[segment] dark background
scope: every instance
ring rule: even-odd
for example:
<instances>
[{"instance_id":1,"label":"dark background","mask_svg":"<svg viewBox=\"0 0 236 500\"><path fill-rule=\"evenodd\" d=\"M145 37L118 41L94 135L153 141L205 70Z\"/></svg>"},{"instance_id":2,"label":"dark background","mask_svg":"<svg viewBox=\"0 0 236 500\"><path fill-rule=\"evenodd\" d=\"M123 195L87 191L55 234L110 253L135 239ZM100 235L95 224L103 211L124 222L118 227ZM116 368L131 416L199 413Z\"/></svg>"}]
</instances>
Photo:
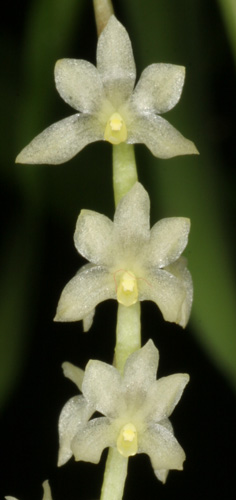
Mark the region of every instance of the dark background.
<instances>
[{"instance_id":1,"label":"dark background","mask_svg":"<svg viewBox=\"0 0 236 500\"><path fill-rule=\"evenodd\" d=\"M59 470L56 466L58 446L57 423L61 408L69 398L77 393L76 387L62 376L61 363L66 360L84 368L89 358L112 362L115 338L116 302L102 303L97 309L94 324L90 332L82 334L82 324L57 324L52 321L60 293L65 285L83 263L73 246L73 235L76 219L81 208L89 208L113 216L113 205L111 171L111 149L108 144L100 143L90 145L69 163L59 166L25 166L13 164L17 153L43 128L72 112L56 93L53 78L54 63L60 57L77 57L95 62L96 32L91 1L27 0L13 8L9 3L2 19L2 38L1 115L2 121L1 168L1 183L2 219L0 333L1 444L0 448L1 468L0 495L13 495L22 500L42 499L41 483L46 479L50 480L54 500L98 499L105 461L105 452L99 465L69 462ZM135 0L117 0L114 4L117 16L126 27L131 37L139 76L144 67L153 62L167 62L186 65L187 73L183 96L177 108L167 118L186 136L195 142L201 153L199 158L187 157L165 161L155 159L143 145L136 148L139 177L150 194L152 224L159 218L171 215L191 217L192 227L189 246L186 253L194 280L195 298L192 319L185 331L174 325L165 323L153 303L142 303L142 322L143 344L151 337L160 351L159 376L188 371L192 379L172 417L176 436L187 455L184 472L171 471L165 487L156 480L147 456L142 455L131 458L124 499L159 498L204 499L210 497L227 500L235 499L236 434L235 429L235 368L236 364L235 333L235 70L233 50L219 4L212 0L162 0L158 2Z\"/></svg>"}]
</instances>

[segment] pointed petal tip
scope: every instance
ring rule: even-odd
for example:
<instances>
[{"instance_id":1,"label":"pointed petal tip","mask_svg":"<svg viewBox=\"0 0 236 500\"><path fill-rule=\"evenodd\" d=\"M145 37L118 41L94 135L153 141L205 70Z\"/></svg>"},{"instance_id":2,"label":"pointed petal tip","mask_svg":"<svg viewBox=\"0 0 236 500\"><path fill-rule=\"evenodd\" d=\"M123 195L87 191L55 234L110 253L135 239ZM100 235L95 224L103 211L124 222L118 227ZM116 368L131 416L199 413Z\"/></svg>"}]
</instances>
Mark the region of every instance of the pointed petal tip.
<instances>
[{"instance_id":1,"label":"pointed petal tip","mask_svg":"<svg viewBox=\"0 0 236 500\"><path fill-rule=\"evenodd\" d=\"M60 453L61 452L59 452L57 464L57 467L60 467L64 465L67 461L68 460L63 459L63 458Z\"/></svg>"},{"instance_id":2,"label":"pointed petal tip","mask_svg":"<svg viewBox=\"0 0 236 500\"><path fill-rule=\"evenodd\" d=\"M192 153L189 154L193 154L200 155L200 152L199 151L193 142L192 143Z\"/></svg>"},{"instance_id":3,"label":"pointed petal tip","mask_svg":"<svg viewBox=\"0 0 236 500\"><path fill-rule=\"evenodd\" d=\"M31 163L27 160L27 155L26 155L22 152L25 150L22 150L17 156L15 160L15 163L18 164L27 164Z\"/></svg>"},{"instance_id":4,"label":"pointed petal tip","mask_svg":"<svg viewBox=\"0 0 236 500\"><path fill-rule=\"evenodd\" d=\"M184 379L185 379L185 385L187 385L187 384L190 380L190 375L186 373L184 374L182 374Z\"/></svg>"}]
</instances>

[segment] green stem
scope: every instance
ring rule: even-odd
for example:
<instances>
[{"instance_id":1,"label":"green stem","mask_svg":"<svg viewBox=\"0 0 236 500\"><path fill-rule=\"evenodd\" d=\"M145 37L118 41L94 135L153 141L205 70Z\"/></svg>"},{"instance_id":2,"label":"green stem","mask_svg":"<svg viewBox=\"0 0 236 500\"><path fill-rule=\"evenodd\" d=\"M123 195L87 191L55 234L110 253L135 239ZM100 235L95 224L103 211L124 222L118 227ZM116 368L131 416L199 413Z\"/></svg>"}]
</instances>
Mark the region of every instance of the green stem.
<instances>
[{"instance_id":1,"label":"green stem","mask_svg":"<svg viewBox=\"0 0 236 500\"><path fill-rule=\"evenodd\" d=\"M127 474L128 458L123 457L116 448L110 448L108 454L104 476L100 500L121 500L123 496L124 487Z\"/></svg>"},{"instance_id":2,"label":"green stem","mask_svg":"<svg viewBox=\"0 0 236 500\"><path fill-rule=\"evenodd\" d=\"M126 361L129 355L141 347L140 307L140 302L128 307L119 304L118 308L115 353L115 367L122 373ZM128 458L123 457L116 448L110 448L107 459L101 495L100 500L122 500L127 472Z\"/></svg>"},{"instance_id":3,"label":"green stem","mask_svg":"<svg viewBox=\"0 0 236 500\"><path fill-rule=\"evenodd\" d=\"M111 15L115 13L113 8L112 1L110 0L93 0L94 10L98 36L100 35L107 23Z\"/></svg>"},{"instance_id":4,"label":"green stem","mask_svg":"<svg viewBox=\"0 0 236 500\"><path fill-rule=\"evenodd\" d=\"M129 307L124 306L120 303L118 306L117 325L116 334L115 361L115 366L122 374L124 365L129 355L141 347L141 336L140 313L140 302L138 301L137 303Z\"/></svg>"},{"instance_id":5,"label":"green stem","mask_svg":"<svg viewBox=\"0 0 236 500\"><path fill-rule=\"evenodd\" d=\"M113 187L114 191L115 205L117 205L120 200L132 187L138 179L137 172L134 150L134 146L125 143L121 143L121 144L113 146Z\"/></svg>"},{"instance_id":6,"label":"green stem","mask_svg":"<svg viewBox=\"0 0 236 500\"><path fill-rule=\"evenodd\" d=\"M140 302L128 307L119 304L118 308L116 336L115 358L114 363L117 369L122 373L126 361L129 355L141 347L140 320ZM113 184L115 203L116 206L121 198L130 190L137 180L137 172L133 145L122 143L113 147ZM128 458L123 457L116 448L109 448L100 500L122 500L124 488L127 472Z\"/></svg>"}]
</instances>

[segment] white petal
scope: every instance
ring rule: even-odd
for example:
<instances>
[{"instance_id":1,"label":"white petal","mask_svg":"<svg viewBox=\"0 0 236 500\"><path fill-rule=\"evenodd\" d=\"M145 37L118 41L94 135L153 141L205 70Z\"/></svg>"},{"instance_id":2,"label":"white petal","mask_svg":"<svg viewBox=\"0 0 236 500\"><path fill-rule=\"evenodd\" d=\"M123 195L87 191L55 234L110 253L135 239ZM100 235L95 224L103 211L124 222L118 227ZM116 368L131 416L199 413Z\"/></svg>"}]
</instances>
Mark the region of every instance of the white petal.
<instances>
[{"instance_id":1,"label":"white petal","mask_svg":"<svg viewBox=\"0 0 236 500\"><path fill-rule=\"evenodd\" d=\"M84 316L83 321L83 330L84 332L88 332L91 327L92 326L95 313L95 309L89 312L89 313Z\"/></svg>"},{"instance_id":2,"label":"white petal","mask_svg":"<svg viewBox=\"0 0 236 500\"><path fill-rule=\"evenodd\" d=\"M62 465L68 461L72 457L71 443L74 437L80 428L84 428L84 426L87 422L95 410L90 406L83 396L77 396L69 400L63 408L59 420L59 449L58 466Z\"/></svg>"},{"instance_id":3,"label":"white petal","mask_svg":"<svg viewBox=\"0 0 236 500\"><path fill-rule=\"evenodd\" d=\"M150 386L156 379L157 370L159 359L159 353L152 340L149 340L143 347L129 356L127 360L124 368L123 383L124 387L128 393L137 392L146 393Z\"/></svg>"},{"instance_id":4,"label":"white petal","mask_svg":"<svg viewBox=\"0 0 236 500\"><path fill-rule=\"evenodd\" d=\"M116 440L116 432L112 425L110 424L109 419L102 417L91 420L82 431L77 433L72 443L72 450L75 457L75 460L79 461L80 460L97 464L100 460L101 455L103 451L106 447L115 446Z\"/></svg>"},{"instance_id":5,"label":"white petal","mask_svg":"<svg viewBox=\"0 0 236 500\"><path fill-rule=\"evenodd\" d=\"M101 79L96 67L87 61L72 59L60 59L55 66L55 79L56 87L59 93L64 100L66 102L76 110L87 113L95 113L100 109L103 96L103 87Z\"/></svg>"},{"instance_id":6,"label":"white petal","mask_svg":"<svg viewBox=\"0 0 236 500\"><path fill-rule=\"evenodd\" d=\"M154 472L156 476L158 479L159 480L164 484L165 484L169 471L170 470L162 469L157 470L159 469L155 470L154 471Z\"/></svg>"},{"instance_id":7,"label":"white petal","mask_svg":"<svg viewBox=\"0 0 236 500\"><path fill-rule=\"evenodd\" d=\"M184 328L188 322L191 311L193 299L193 284L191 275L186 266L187 265L187 261L184 257L180 257L176 262L166 267L165 270L169 272L179 280L182 284L185 290L185 294L179 314L178 323Z\"/></svg>"},{"instance_id":8,"label":"white petal","mask_svg":"<svg viewBox=\"0 0 236 500\"><path fill-rule=\"evenodd\" d=\"M149 238L150 230L150 224L149 220L150 212L150 202L148 194L140 183L135 183L135 184L126 195L122 198L117 207L114 218L114 230L118 240L122 248L130 247L133 254L133 259L134 259L136 251L140 252L140 244Z\"/></svg>"},{"instance_id":9,"label":"white petal","mask_svg":"<svg viewBox=\"0 0 236 500\"><path fill-rule=\"evenodd\" d=\"M108 273L106 268L99 266L93 266L88 264L82 268L74 278L67 284L62 293L59 301L55 318L55 321L77 321L81 320L85 317L101 302L108 299L116 299L116 294L115 283L112 275Z\"/></svg>"},{"instance_id":10,"label":"white petal","mask_svg":"<svg viewBox=\"0 0 236 500\"><path fill-rule=\"evenodd\" d=\"M81 255L94 264L110 266L114 261L114 255L116 251L115 245L113 241L113 222L106 216L90 210L82 210L78 218L74 236L74 240L76 248Z\"/></svg>"},{"instance_id":11,"label":"white petal","mask_svg":"<svg viewBox=\"0 0 236 500\"><path fill-rule=\"evenodd\" d=\"M171 273L161 269L157 271L154 267L149 274L147 271L145 278L139 280L138 284L139 292L139 300L151 300L155 302L161 311L166 321L175 322L182 326L186 326L183 323L182 309L186 296L186 290L183 281L177 278Z\"/></svg>"},{"instance_id":12,"label":"white petal","mask_svg":"<svg viewBox=\"0 0 236 500\"><path fill-rule=\"evenodd\" d=\"M185 454L183 450L171 432L164 427L158 424L154 424L156 425L151 426L144 432L139 436L139 452L148 454L151 460L152 464L154 470L164 469L168 470L172 469L183 470L183 463L185 459Z\"/></svg>"},{"instance_id":13,"label":"white petal","mask_svg":"<svg viewBox=\"0 0 236 500\"><path fill-rule=\"evenodd\" d=\"M193 142L187 139L171 125L168 121L157 115L150 113L134 116L133 121L128 132L128 137L127 142L131 144L138 143L144 143L150 150L154 156L165 159L180 155L193 154L199 154Z\"/></svg>"},{"instance_id":14,"label":"white petal","mask_svg":"<svg viewBox=\"0 0 236 500\"><path fill-rule=\"evenodd\" d=\"M165 218L156 223L151 230L150 241L147 248L147 262L151 265L161 267L165 267L178 259L184 250L187 244L190 227L190 221L188 218L176 217L171 218Z\"/></svg>"},{"instance_id":15,"label":"white petal","mask_svg":"<svg viewBox=\"0 0 236 500\"><path fill-rule=\"evenodd\" d=\"M116 368L103 362L96 360L90 360L87 365L85 370L85 374L82 386L83 393L87 401L101 413L109 417L116 417L124 408L124 401L122 389L122 379L120 374Z\"/></svg>"},{"instance_id":16,"label":"white petal","mask_svg":"<svg viewBox=\"0 0 236 500\"><path fill-rule=\"evenodd\" d=\"M76 384L80 391L82 391L82 384L84 376L84 370L83 370L69 362L64 362L62 365L64 376L68 378L74 383Z\"/></svg>"},{"instance_id":17,"label":"white petal","mask_svg":"<svg viewBox=\"0 0 236 500\"><path fill-rule=\"evenodd\" d=\"M181 95L185 77L185 68L181 66L160 63L158 64L153 64L149 66L143 71L132 96L132 101L137 108L142 112L165 113L174 107L178 102Z\"/></svg>"},{"instance_id":18,"label":"white petal","mask_svg":"<svg viewBox=\"0 0 236 500\"><path fill-rule=\"evenodd\" d=\"M120 24L114 16L111 16L106 26L99 37L97 49L97 67L103 81L106 94L109 99L115 108L119 107L130 95L133 89L136 76L136 72L131 43L127 32L124 27Z\"/></svg>"},{"instance_id":19,"label":"white petal","mask_svg":"<svg viewBox=\"0 0 236 500\"><path fill-rule=\"evenodd\" d=\"M103 139L103 131L97 120L92 115L85 116L76 114L62 120L50 126L32 140L21 152L16 159L16 163L33 164L61 164L71 159L88 144Z\"/></svg>"},{"instance_id":20,"label":"white petal","mask_svg":"<svg viewBox=\"0 0 236 500\"><path fill-rule=\"evenodd\" d=\"M154 470L154 473L158 479L159 480L164 484L165 484L169 471L170 470L164 469L158 469ZM171 423L169 419L166 419L162 421L161 420L160 425L164 426L167 430L173 434L173 428Z\"/></svg>"},{"instance_id":21,"label":"white petal","mask_svg":"<svg viewBox=\"0 0 236 500\"><path fill-rule=\"evenodd\" d=\"M160 379L154 382L150 388L147 394L145 405L142 410L143 418L144 418L150 421L160 422L161 420L165 419L170 416L181 397L184 389L189 380L189 374L174 374Z\"/></svg>"},{"instance_id":22,"label":"white petal","mask_svg":"<svg viewBox=\"0 0 236 500\"><path fill-rule=\"evenodd\" d=\"M43 499L41 500L52 500L51 489L49 483L49 481L47 480L43 482L43 485L42 483L44 493L43 494Z\"/></svg>"}]
</instances>

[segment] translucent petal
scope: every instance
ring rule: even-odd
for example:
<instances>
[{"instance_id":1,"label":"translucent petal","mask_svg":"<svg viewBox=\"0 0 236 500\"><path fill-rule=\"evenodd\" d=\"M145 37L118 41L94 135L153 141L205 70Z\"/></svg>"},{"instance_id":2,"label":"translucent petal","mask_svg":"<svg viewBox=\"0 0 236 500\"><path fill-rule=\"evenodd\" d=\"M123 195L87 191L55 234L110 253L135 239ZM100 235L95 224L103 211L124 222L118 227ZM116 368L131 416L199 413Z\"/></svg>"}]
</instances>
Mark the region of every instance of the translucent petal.
<instances>
[{"instance_id":1,"label":"translucent petal","mask_svg":"<svg viewBox=\"0 0 236 500\"><path fill-rule=\"evenodd\" d=\"M79 431L73 440L72 445L72 450L75 457L75 460L79 461L80 460L97 464L100 460L101 455L103 451L106 447L115 446L116 439L117 435L116 431L110 423L109 419L101 417L102 418L92 419L80 433Z\"/></svg>"},{"instance_id":2,"label":"translucent petal","mask_svg":"<svg viewBox=\"0 0 236 500\"><path fill-rule=\"evenodd\" d=\"M164 469L167 470L173 469L182 470L183 468L183 463L185 459L185 454L183 450L177 441L172 433L163 426L157 424L149 426L147 430L140 434L139 439L139 452L142 453L143 452L149 455L154 470Z\"/></svg>"},{"instance_id":3,"label":"translucent petal","mask_svg":"<svg viewBox=\"0 0 236 500\"><path fill-rule=\"evenodd\" d=\"M114 230L121 247L125 248L130 247L133 253L133 260L135 256L135 251L140 251L140 244L149 238L150 230L150 224L149 220L150 212L150 202L148 194L141 184L137 182L123 198L122 198L117 207L114 218Z\"/></svg>"},{"instance_id":4,"label":"translucent petal","mask_svg":"<svg viewBox=\"0 0 236 500\"><path fill-rule=\"evenodd\" d=\"M132 96L132 101L137 108L142 112L165 113L174 107L178 102L181 95L185 77L185 68L181 66L160 63L158 64L153 64L149 66L143 71Z\"/></svg>"},{"instance_id":5,"label":"translucent petal","mask_svg":"<svg viewBox=\"0 0 236 500\"><path fill-rule=\"evenodd\" d=\"M84 370L83 370L69 362L64 362L62 365L63 372L65 377L69 378L72 382L76 384L80 391L82 391L82 384L84 376Z\"/></svg>"},{"instance_id":6,"label":"translucent petal","mask_svg":"<svg viewBox=\"0 0 236 500\"><path fill-rule=\"evenodd\" d=\"M58 305L56 315L54 319L56 321L77 321L81 320L96 307L96 305L103 301L111 298L116 299L116 294L115 283L112 275L108 273L106 267L86 265L69 282L64 289L61 295Z\"/></svg>"},{"instance_id":7,"label":"translucent petal","mask_svg":"<svg viewBox=\"0 0 236 500\"><path fill-rule=\"evenodd\" d=\"M59 420L59 449L58 466L62 465L68 461L72 457L71 443L75 435L80 428L84 428L84 426L87 422L95 410L90 406L83 396L76 396L78 397L71 398L62 409Z\"/></svg>"},{"instance_id":8,"label":"translucent petal","mask_svg":"<svg viewBox=\"0 0 236 500\"><path fill-rule=\"evenodd\" d=\"M139 279L139 300L151 300L155 302L161 311L165 320L178 323L182 326L184 326L182 314L182 309L186 296L186 291L184 282L165 270L160 269L160 270L153 268L152 270L146 273L145 279Z\"/></svg>"},{"instance_id":9,"label":"translucent petal","mask_svg":"<svg viewBox=\"0 0 236 500\"><path fill-rule=\"evenodd\" d=\"M159 422L164 419L170 416L181 397L184 389L189 380L189 374L174 374L160 379L150 386L147 395L142 411L143 417L146 420L150 422L152 421Z\"/></svg>"},{"instance_id":10,"label":"translucent petal","mask_svg":"<svg viewBox=\"0 0 236 500\"><path fill-rule=\"evenodd\" d=\"M174 217L172 218L166 218L161 220L154 225L151 230L150 241L148 245L146 254L147 262L150 265L161 267L165 267L178 259L184 250L187 244L190 227L190 219L179 217Z\"/></svg>"},{"instance_id":11,"label":"translucent petal","mask_svg":"<svg viewBox=\"0 0 236 500\"><path fill-rule=\"evenodd\" d=\"M96 67L87 61L83 60L69 59L60 59L55 66L55 79L56 87L60 95L64 100L66 102L76 110L87 113L95 113L100 109L103 96L103 87L101 79Z\"/></svg>"},{"instance_id":12,"label":"translucent petal","mask_svg":"<svg viewBox=\"0 0 236 500\"><path fill-rule=\"evenodd\" d=\"M152 340L149 340L143 347L129 356L127 360L124 368L123 381L124 388L129 392L146 392L156 379L157 370L159 358L159 353Z\"/></svg>"},{"instance_id":13,"label":"translucent petal","mask_svg":"<svg viewBox=\"0 0 236 500\"><path fill-rule=\"evenodd\" d=\"M97 68L101 76L103 82L106 95L113 105L115 110L129 97L133 90L135 80L136 76L136 72L131 43L127 32L124 27L120 24L114 16L112 16L99 37L97 49Z\"/></svg>"},{"instance_id":14,"label":"translucent petal","mask_svg":"<svg viewBox=\"0 0 236 500\"><path fill-rule=\"evenodd\" d=\"M184 257L180 257L176 262L166 267L165 269L172 274L179 280L180 280L185 290L185 296L181 308L179 315L178 322L181 326L185 327L188 322L191 311L193 299L193 284L191 275L186 266L187 265L187 261Z\"/></svg>"},{"instance_id":15,"label":"translucent petal","mask_svg":"<svg viewBox=\"0 0 236 500\"><path fill-rule=\"evenodd\" d=\"M74 236L74 240L76 248L81 255L94 264L111 266L114 261L114 255L116 252L115 244L113 242L113 222L106 216L90 210L82 210L78 218Z\"/></svg>"},{"instance_id":16,"label":"translucent petal","mask_svg":"<svg viewBox=\"0 0 236 500\"><path fill-rule=\"evenodd\" d=\"M16 159L16 163L33 164L61 164L71 159L88 144L103 139L103 131L97 120L92 116L85 116L76 114L60 121L50 126L32 140L21 152Z\"/></svg>"},{"instance_id":17,"label":"translucent petal","mask_svg":"<svg viewBox=\"0 0 236 500\"><path fill-rule=\"evenodd\" d=\"M121 413L124 409L124 400L122 390L122 381L120 373L112 366L97 360L90 360L87 365L85 370L85 374L82 387L83 393L88 402L98 411L108 417L115 417Z\"/></svg>"},{"instance_id":18,"label":"translucent petal","mask_svg":"<svg viewBox=\"0 0 236 500\"><path fill-rule=\"evenodd\" d=\"M187 139L171 125L168 121L157 115L150 113L134 116L128 132L128 137L127 142L131 144L138 143L144 143L150 150L154 156L165 159L180 155L191 154L199 154L193 142Z\"/></svg>"}]
</instances>

